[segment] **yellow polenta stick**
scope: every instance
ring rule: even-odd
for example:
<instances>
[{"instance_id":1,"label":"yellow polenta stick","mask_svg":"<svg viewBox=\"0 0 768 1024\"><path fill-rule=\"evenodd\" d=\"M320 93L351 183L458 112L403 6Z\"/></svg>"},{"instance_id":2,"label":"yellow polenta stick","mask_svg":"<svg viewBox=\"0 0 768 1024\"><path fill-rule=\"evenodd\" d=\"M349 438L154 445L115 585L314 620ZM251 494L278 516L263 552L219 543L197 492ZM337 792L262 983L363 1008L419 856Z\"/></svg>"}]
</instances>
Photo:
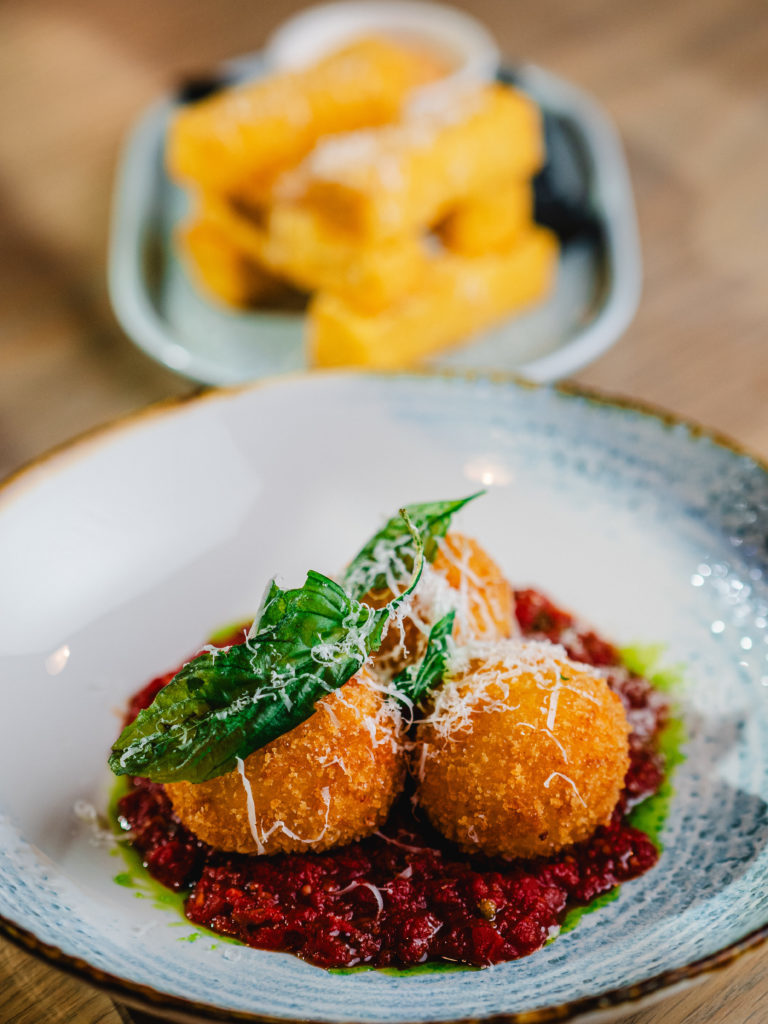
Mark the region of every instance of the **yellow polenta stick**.
<instances>
[{"instance_id":1,"label":"yellow polenta stick","mask_svg":"<svg viewBox=\"0 0 768 1024\"><path fill-rule=\"evenodd\" d=\"M321 140L302 165L304 199L337 225L368 241L410 233L433 225L463 199L493 189L512 179L528 179L540 166L544 157L540 114L536 105L519 91L499 85L494 85L457 96L427 110L412 110L401 123Z\"/></svg>"},{"instance_id":2,"label":"yellow polenta stick","mask_svg":"<svg viewBox=\"0 0 768 1024\"><path fill-rule=\"evenodd\" d=\"M215 224L221 235L229 241L230 245L258 262L263 262L263 254L266 238L265 224L266 220L266 206L258 210L241 208L236 201L214 192L207 192L198 196L202 219L211 224Z\"/></svg>"},{"instance_id":3,"label":"yellow polenta stick","mask_svg":"<svg viewBox=\"0 0 768 1024\"><path fill-rule=\"evenodd\" d=\"M232 243L274 273L306 291L330 290L368 312L383 309L416 285L427 264L425 245L420 238L413 236L388 240L377 246L362 246L300 204L278 203L265 209L261 223L250 219L231 202L214 194L207 194L203 201L206 216L217 224Z\"/></svg>"},{"instance_id":4,"label":"yellow polenta stick","mask_svg":"<svg viewBox=\"0 0 768 1024\"><path fill-rule=\"evenodd\" d=\"M514 180L486 193L471 197L461 202L438 227L438 235L445 246L455 252L469 256L474 256L507 249L529 229L533 222L533 188L530 181Z\"/></svg>"},{"instance_id":5,"label":"yellow polenta stick","mask_svg":"<svg viewBox=\"0 0 768 1024\"><path fill-rule=\"evenodd\" d=\"M173 178L226 192L247 181L258 188L301 159L322 135L385 123L396 118L406 97L418 86L439 77L439 68L422 53L383 38L362 38L303 72L284 73L232 88L181 109L169 128L166 163Z\"/></svg>"},{"instance_id":6,"label":"yellow polenta stick","mask_svg":"<svg viewBox=\"0 0 768 1024\"><path fill-rule=\"evenodd\" d=\"M273 276L234 244L217 223L203 216L182 227L177 234L181 253L195 283L211 297L229 306L244 308L266 300L281 287Z\"/></svg>"},{"instance_id":7,"label":"yellow polenta stick","mask_svg":"<svg viewBox=\"0 0 768 1024\"><path fill-rule=\"evenodd\" d=\"M422 239L414 235L385 240L379 245L362 245L299 204L277 203L269 210L264 260L266 264L307 290L329 289L361 308L373 312L384 308L401 297L417 284L426 266L426 249Z\"/></svg>"},{"instance_id":8,"label":"yellow polenta stick","mask_svg":"<svg viewBox=\"0 0 768 1024\"><path fill-rule=\"evenodd\" d=\"M554 279L558 248L555 236L546 229L535 227L508 252L470 258L448 253L437 256L420 287L397 305L377 315L366 314L328 292L317 293L310 305L308 323L310 360L317 367L352 366L391 369L410 366L442 349L456 344L545 295Z\"/></svg>"}]
</instances>

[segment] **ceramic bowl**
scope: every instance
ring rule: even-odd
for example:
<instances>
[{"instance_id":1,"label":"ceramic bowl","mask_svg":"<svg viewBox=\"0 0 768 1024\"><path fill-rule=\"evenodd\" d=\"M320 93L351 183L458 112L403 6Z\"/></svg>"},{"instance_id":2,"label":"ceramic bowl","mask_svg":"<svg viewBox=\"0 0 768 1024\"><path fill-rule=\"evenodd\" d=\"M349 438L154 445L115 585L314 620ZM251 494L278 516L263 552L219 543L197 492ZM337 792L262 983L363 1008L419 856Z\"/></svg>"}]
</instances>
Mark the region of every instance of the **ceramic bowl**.
<instances>
[{"instance_id":1,"label":"ceramic bowl","mask_svg":"<svg viewBox=\"0 0 768 1024\"><path fill-rule=\"evenodd\" d=\"M587 395L520 387L506 380L334 374L287 379L159 407L53 454L9 480L0 493L0 750L0 920L5 934L121 998L168 1014L273 1021L355 1021L373 1024L494 1019L531 1022L626 1012L628 1002L698 976L765 938L768 917L768 549L768 472L756 460L683 423ZM252 614L270 574L298 583L309 566L332 574L398 504L464 493L482 484L489 493L462 512L461 529L480 538L514 581L539 586L620 643L664 644L667 662L685 666L681 707L689 735L659 864L573 931L529 958L481 971L397 976L381 973L329 974L293 957L199 938L173 911L113 882L122 862L82 818L83 802L104 811L111 782L104 763L126 697L151 676L175 665L215 628Z\"/></svg>"},{"instance_id":2,"label":"ceramic bowl","mask_svg":"<svg viewBox=\"0 0 768 1024\"><path fill-rule=\"evenodd\" d=\"M499 49L491 33L481 22L464 11L451 6L418 0L342 0L316 5L301 11L280 25L267 42L265 52L268 63L277 70L300 70L356 38L369 35L392 34L417 41L445 57L453 73L440 84L470 84L493 79L501 58Z\"/></svg>"},{"instance_id":3,"label":"ceramic bowl","mask_svg":"<svg viewBox=\"0 0 768 1024\"><path fill-rule=\"evenodd\" d=\"M601 355L618 340L635 314L641 289L642 265L631 184L621 144L610 119L596 101L571 83L539 67L518 61L500 66L497 46L482 25L462 11L429 3L362 1L310 7L281 25L263 51L232 59L214 70L212 76L219 85L256 79L275 70L298 66L353 35L375 29L425 37L441 48L463 53L455 77L469 81L495 76L526 91L542 111L548 160L535 182L537 220L556 231L562 242L553 292L545 301L480 333L473 341L430 356L425 365L434 370L512 371L532 381L545 382L572 374ZM189 196L170 180L164 169L164 151L169 122L189 96L189 89L158 98L140 117L126 141L116 181L109 250L108 283L114 313L129 337L148 355L174 371L205 384L233 385L277 374L310 369L303 312L226 309L200 294L177 250L176 234L189 213ZM428 89L444 89L444 78Z\"/></svg>"}]
</instances>

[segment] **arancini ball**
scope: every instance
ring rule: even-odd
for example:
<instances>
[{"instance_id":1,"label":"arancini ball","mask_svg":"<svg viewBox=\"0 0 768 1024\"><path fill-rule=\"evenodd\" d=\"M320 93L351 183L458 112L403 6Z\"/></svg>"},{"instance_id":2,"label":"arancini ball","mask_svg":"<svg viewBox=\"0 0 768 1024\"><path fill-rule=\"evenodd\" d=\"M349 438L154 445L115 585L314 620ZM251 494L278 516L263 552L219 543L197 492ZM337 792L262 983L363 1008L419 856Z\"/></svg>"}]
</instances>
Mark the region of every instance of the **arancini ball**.
<instances>
[{"instance_id":1,"label":"arancini ball","mask_svg":"<svg viewBox=\"0 0 768 1024\"><path fill-rule=\"evenodd\" d=\"M432 565L433 571L442 576L459 597L453 634L457 643L462 644L472 640L493 641L510 637L515 631L513 592L501 569L484 549L473 539L458 533L448 533L440 542L437 555Z\"/></svg>"},{"instance_id":2,"label":"arancini ball","mask_svg":"<svg viewBox=\"0 0 768 1024\"><path fill-rule=\"evenodd\" d=\"M425 650L430 626L451 608L456 610L453 635L457 643L463 644L473 640L493 641L511 637L516 630L513 592L501 569L475 540L458 533L448 533L439 543L437 554L432 564L425 565L422 576L405 615L396 618L386 630L382 644L374 659L377 669L392 675L422 656ZM391 600L391 591L367 594L363 601L378 609Z\"/></svg>"},{"instance_id":3,"label":"arancini ball","mask_svg":"<svg viewBox=\"0 0 768 1024\"><path fill-rule=\"evenodd\" d=\"M628 766L628 725L621 701L593 669L569 661L561 647L539 642L509 641L490 646L476 644L457 654L463 661L435 696L430 715L418 726L414 748L414 771L419 781L418 801L435 827L464 850L509 858L546 856L591 836L598 825L608 823L622 789Z\"/></svg>"},{"instance_id":4,"label":"arancini ball","mask_svg":"<svg viewBox=\"0 0 768 1024\"><path fill-rule=\"evenodd\" d=\"M403 787L405 765L398 713L376 687L366 669L361 669L352 679L318 703L316 712L299 726L252 753L234 771L202 783L179 782L166 784L165 789L179 818L198 838L218 849L250 854L323 850L368 836L384 822L394 800Z\"/></svg>"}]
</instances>

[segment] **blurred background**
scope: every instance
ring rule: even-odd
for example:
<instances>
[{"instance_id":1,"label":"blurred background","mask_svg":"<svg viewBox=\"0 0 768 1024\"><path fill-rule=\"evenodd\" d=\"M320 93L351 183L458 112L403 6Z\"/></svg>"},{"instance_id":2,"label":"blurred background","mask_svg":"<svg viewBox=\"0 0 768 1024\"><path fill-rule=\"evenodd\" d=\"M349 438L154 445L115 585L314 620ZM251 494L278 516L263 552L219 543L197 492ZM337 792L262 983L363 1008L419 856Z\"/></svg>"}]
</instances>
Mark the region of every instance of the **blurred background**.
<instances>
[{"instance_id":1,"label":"blurred background","mask_svg":"<svg viewBox=\"0 0 768 1024\"><path fill-rule=\"evenodd\" d=\"M516 2L512 0L465 0L462 6L490 26L505 54L539 63L590 91L614 118L625 146L636 197L644 260L644 289L638 314L619 344L576 378L581 382L647 399L725 431L746 444L768 453L768 350L766 346L768 241L768 12L764 0L683 0L677 3L604 0ZM218 2L81 0L77 2L28 1L0 5L0 261L0 475L77 432L166 396L186 393L194 386L150 361L130 344L117 324L107 300L105 266L111 193L120 144L143 107L186 75L206 72L227 57L259 48L272 30L302 4Z\"/></svg>"},{"instance_id":2,"label":"blurred background","mask_svg":"<svg viewBox=\"0 0 768 1024\"><path fill-rule=\"evenodd\" d=\"M486 23L509 58L533 61L582 86L611 114L624 144L635 193L644 261L644 286L638 314L618 344L574 378L580 383L649 401L724 432L768 458L768 8L764 0L578 0L465 0L459 5ZM129 342L108 305L105 271L111 196L120 147L132 123L146 105L187 76L205 74L225 58L259 48L280 22L304 5L292 2L243 4L240 0L132 0L29 0L0 7L0 478L51 447L89 428L166 397L188 394L197 386L153 362ZM2 942L0 951L0 1021L118 1021L107 998L65 981ZM768 994L765 972L749 964L738 975L711 979L686 1008L685 999L632 1017L633 1021L748 1021Z\"/></svg>"}]
</instances>

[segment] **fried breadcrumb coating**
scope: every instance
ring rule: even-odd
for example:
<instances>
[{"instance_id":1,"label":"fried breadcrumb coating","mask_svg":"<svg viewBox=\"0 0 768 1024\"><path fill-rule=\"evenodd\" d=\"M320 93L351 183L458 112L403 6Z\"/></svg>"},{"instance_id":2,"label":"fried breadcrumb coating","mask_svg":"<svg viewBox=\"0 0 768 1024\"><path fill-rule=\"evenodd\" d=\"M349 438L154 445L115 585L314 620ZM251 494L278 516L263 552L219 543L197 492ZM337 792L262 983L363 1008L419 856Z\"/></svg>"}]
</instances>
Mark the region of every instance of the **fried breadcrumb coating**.
<instances>
[{"instance_id":1,"label":"fried breadcrumb coating","mask_svg":"<svg viewBox=\"0 0 768 1024\"><path fill-rule=\"evenodd\" d=\"M621 701L593 669L568 661L561 646L531 642L511 641L490 646L484 657L481 644L467 651L464 668L452 676L435 698L433 709L418 729L414 751L414 771L419 779L418 799L435 828L467 852L525 858L550 854L591 836L598 825L607 823L616 805L628 766L628 725Z\"/></svg>"},{"instance_id":2,"label":"fried breadcrumb coating","mask_svg":"<svg viewBox=\"0 0 768 1024\"><path fill-rule=\"evenodd\" d=\"M364 668L346 684L320 701L313 717L245 758L239 769L203 783L177 782L164 786L179 819L199 838L217 849L249 854L325 850L372 834L385 820L393 801L401 790L405 773L399 716Z\"/></svg>"},{"instance_id":3,"label":"fried breadcrumb coating","mask_svg":"<svg viewBox=\"0 0 768 1024\"><path fill-rule=\"evenodd\" d=\"M433 571L444 577L447 583L459 596L459 607L454 628L454 639L460 644L475 640L493 641L510 637L515 631L513 592L500 567L474 539L452 531L440 543L437 556L432 564Z\"/></svg>"},{"instance_id":4,"label":"fried breadcrumb coating","mask_svg":"<svg viewBox=\"0 0 768 1024\"><path fill-rule=\"evenodd\" d=\"M375 667L386 674L393 675L424 655L430 626L451 608L456 610L453 635L457 643L463 644L473 640L493 641L511 637L516 631L513 592L499 566L475 540L452 531L439 541L438 552L432 564L425 566L421 580L404 616L393 621L385 633L381 647L374 657ZM390 590L368 594L363 601L374 607L381 607L393 598Z\"/></svg>"}]
</instances>

